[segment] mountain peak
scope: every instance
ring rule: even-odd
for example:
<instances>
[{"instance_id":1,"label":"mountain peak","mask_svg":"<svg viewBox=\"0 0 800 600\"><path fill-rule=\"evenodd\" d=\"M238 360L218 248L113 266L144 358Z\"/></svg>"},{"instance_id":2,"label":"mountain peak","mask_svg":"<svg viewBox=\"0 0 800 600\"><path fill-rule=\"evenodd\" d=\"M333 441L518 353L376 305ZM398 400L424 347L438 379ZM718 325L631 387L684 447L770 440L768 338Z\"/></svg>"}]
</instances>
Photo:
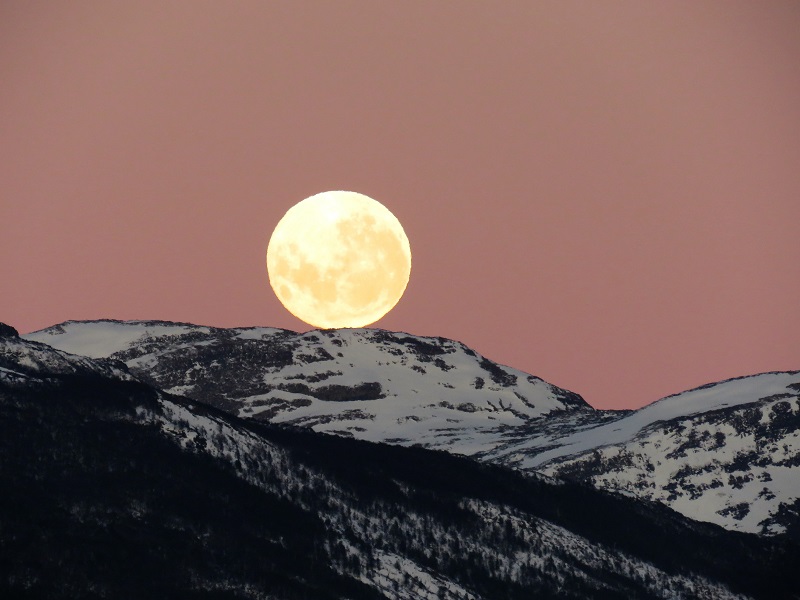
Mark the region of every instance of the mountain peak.
<instances>
[{"instance_id":1,"label":"mountain peak","mask_svg":"<svg viewBox=\"0 0 800 600\"><path fill-rule=\"evenodd\" d=\"M372 440L440 447L467 454L492 448L500 439L503 429L523 425L550 413L595 412L580 396L552 385L535 376L495 363L459 342L440 337L427 337L378 329L321 329L300 333L268 327L222 328L155 321L106 321L68 322L25 336L60 349L89 356L122 360L138 377L169 392L189 396L246 418L311 427L315 430ZM476 430L496 432L491 436L474 436Z\"/></svg>"},{"instance_id":2,"label":"mountain peak","mask_svg":"<svg viewBox=\"0 0 800 600\"><path fill-rule=\"evenodd\" d=\"M7 337L16 338L20 337L18 331L13 327L4 323L0 322L0 338Z\"/></svg>"}]
</instances>

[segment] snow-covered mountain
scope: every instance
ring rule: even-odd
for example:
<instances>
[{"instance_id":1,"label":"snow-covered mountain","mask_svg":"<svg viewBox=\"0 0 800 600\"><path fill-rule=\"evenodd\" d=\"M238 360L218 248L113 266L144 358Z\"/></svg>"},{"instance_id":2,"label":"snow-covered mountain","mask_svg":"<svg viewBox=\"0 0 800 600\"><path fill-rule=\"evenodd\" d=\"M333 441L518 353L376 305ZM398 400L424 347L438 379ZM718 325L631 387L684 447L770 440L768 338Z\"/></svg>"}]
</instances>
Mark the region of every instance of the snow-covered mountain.
<instances>
[{"instance_id":1,"label":"snow-covered mountain","mask_svg":"<svg viewBox=\"0 0 800 600\"><path fill-rule=\"evenodd\" d=\"M303 334L271 328L224 329L171 323L99 321L95 322L68 322L24 337L88 357L111 357L125 362L138 377L168 392L189 396L241 416L272 422L311 427L316 431L354 436L362 439L445 449L454 453L471 454L496 448L505 432L548 416L580 414L592 419L597 412L575 394L549 384L534 376L491 362L460 343L442 338L428 338L373 329L318 330Z\"/></svg>"},{"instance_id":2,"label":"snow-covered mountain","mask_svg":"<svg viewBox=\"0 0 800 600\"><path fill-rule=\"evenodd\" d=\"M791 532L800 539L800 420L800 372L763 374L726 381L665 398L615 422L597 427L590 432L573 434L558 448L524 459L522 464L548 474L588 482L597 487L661 502L689 517L717 523L731 529L768 534ZM520 452L518 447L506 449L510 452Z\"/></svg>"},{"instance_id":3,"label":"snow-covered mountain","mask_svg":"<svg viewBox=\"0 0 800 600\"><path fill-rule=\"evenodd\" d=\"M147 385L110 360L86 358L22 339L0 326L0 593L2 597L53 598L91 597L104 598L188 597L296 599L311 598L463 600L505 598L790 598L796 589L791 566L800 559L797 546L690 521L658 505L480 463L440 452L378 444L280 427L238 417Z\"/></svg>"},{"instance_id":4,"label":"snow-covered mountain","mask_svg":"<svg viewBox=\"0 0 800 600\"><path fill-rule=\"evenodd\" d=\"M186 395L242 417L309 427L317 431L408 446L416 445L472 456L484 461L589 482L598 487L663 503L689 517L741 531L767 534L794 533L800 518L800 372L770 373L726 381L660 400L637 411L595 411L577 395L522 372L492 362L456 341L369 329L312 331L304 334L269 328L224 329L163 322L70 321L24 337L89 357L109 357L122 361L141 379L168 392Z\"/></svg>"}]
</instances>

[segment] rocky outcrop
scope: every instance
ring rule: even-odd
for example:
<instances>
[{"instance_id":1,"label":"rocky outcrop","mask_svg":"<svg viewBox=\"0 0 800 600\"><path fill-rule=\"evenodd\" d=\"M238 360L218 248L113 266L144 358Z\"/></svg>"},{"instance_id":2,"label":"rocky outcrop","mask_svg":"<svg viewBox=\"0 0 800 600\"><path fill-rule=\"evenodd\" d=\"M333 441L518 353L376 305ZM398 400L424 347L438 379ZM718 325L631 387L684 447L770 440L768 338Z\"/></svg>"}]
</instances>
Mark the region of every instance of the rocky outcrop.
<instances>
[{"instance_id":1,"label":"rocky outcrop","mask_svg":"<svg viewBox=\"0 0 800 600\"><path fill-rule=\"evenodd\" d=\"M0 322L0 338L7 337L14 338L18 338L19 334L17 330L13 327L4 323Z\"/></svg>"}]
</instances>

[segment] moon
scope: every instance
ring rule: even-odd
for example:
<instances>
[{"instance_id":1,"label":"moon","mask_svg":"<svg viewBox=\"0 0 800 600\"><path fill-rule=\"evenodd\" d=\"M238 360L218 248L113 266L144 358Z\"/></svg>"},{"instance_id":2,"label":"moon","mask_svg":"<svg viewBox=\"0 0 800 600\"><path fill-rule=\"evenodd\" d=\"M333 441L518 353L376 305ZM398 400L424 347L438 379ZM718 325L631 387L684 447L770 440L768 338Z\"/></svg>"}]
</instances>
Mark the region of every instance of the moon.
<instances>
[{"instance_id":1,"label":"moon","mask_svg":"<svg viewBox=\"0 0 800 600\"><path fill-rule=\"evenodd\" d=\"M394 307L403 295L410 277L411 257L409 241L398 219L384 205L369 197L352 191L328 191L309 197L290 208L274 229L268 245L266 260L270 285L285 308L299 319L318 328L347 328L364 327L380 319Z\"/></svg>"}]
</instances>

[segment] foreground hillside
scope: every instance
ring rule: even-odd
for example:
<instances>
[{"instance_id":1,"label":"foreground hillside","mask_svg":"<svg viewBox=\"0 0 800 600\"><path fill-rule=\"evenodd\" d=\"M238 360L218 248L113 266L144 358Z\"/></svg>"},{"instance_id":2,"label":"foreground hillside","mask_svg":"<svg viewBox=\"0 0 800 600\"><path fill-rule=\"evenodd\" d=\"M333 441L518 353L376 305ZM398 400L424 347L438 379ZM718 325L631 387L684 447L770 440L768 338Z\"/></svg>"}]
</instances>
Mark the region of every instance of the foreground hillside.
<instances>
[{"instance_id":1,"label":"foreground hillside","mask_svg":"<svg viewBox=\"0 0 800 600\"><path fill-rule=\"evenodd\" d=\"M456 341L369 329L312 331L304 334L269 328L222 329L177 323L103 321L67 322L25 337L89 357L108 357L123 361L136 376L158 388L200 400L235 415L261 421L307 427L320 432L408 446L419 446L472 456L486 462L578 480L605 489L663 503L689 517L747 533L800 535L800 372L771 373L725 381L663 399L636 411L595 411L578 396L525 373L494 363Z\"/></svg>"},{"instance_id":2,"label":"foreground hillside","mask_svg":"<svg viewBox=\"0 0 800 600\"><path fill-rule=\"evenodd\" d=\"M771 540L692 522L660 506L608 494L578 485L557 483L438 452L370 443L246 421L192 401L156 390L128 375L120 364L72 355L9 335L0 338L0 558L0 596L130 598L152 597L255 598L790 598L796 587L791 568L800 558L797 548L787 541Z\"/></svg>"}]
</instances>

